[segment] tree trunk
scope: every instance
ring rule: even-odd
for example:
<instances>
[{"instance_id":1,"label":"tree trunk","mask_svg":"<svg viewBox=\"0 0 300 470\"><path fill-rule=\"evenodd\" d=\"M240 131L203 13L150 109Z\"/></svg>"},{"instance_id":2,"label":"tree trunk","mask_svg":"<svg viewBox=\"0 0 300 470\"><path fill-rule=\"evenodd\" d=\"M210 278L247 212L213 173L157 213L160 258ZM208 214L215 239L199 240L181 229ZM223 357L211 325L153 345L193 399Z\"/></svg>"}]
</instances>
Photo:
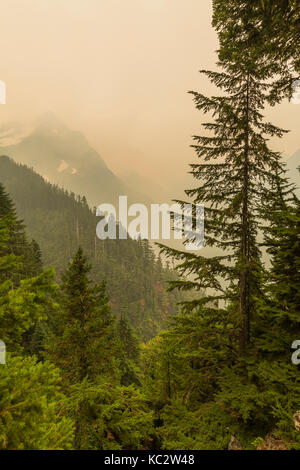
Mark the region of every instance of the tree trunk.
<instances>
[{"instance_id":1,"label":"tree trunk","mask_svg":"<svg viewBox=\"0 0 300 470\"><path fill-rule=\"evenodd\" d=\"M249 214L248 199L249 177L249 74L247 80L245 126L244 156L243 191L242 223L241 262L240 285L240 310L241 318L240 341L240 354L245 355L246 347L250 340L250 322L249 299Z\"/></svg>"}]
</instances>

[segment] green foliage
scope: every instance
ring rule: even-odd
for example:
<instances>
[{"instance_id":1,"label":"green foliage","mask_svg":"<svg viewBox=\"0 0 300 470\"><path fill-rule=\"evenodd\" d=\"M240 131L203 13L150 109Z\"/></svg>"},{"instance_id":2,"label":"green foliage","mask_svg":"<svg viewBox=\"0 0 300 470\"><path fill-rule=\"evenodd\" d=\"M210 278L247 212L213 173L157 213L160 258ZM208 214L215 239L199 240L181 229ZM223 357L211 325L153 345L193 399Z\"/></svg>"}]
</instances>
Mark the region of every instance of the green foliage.
<instances>
[{"instance_id":1,"label":"green foliage","mask_svg":"<svg viewBox=\"0 0 300 470\"><path fill-rule=\"evenodd\" d=\"M251 447L251 438L256 432L256 437L263 436L271 432L294 448L300 448L300 437L294 426L293 415L300 406L300 383L298 370L292 363L285 360L278 360L256 359L252 357L249 362L230 369L226 368L220 381L220 391L215 398L235 419L238 426L247 436L247 445Z\"/></svg>"},{"instance_id":2,"label":"green foliage","mask_svg":"<svg viewBox=\"0 0 300 470\"><path fill-rule=\"evenodd\" d=\"M34 278L22 280L19 287L12 289L9 281L0 285L1 296L0 303L0 336L6 344L10 351L16 351L22 349L23 339L23 334L33 326L37 320L41 320L47 318L46 313L48 308L52 307L53 301L51 296L56 290L57 286L53 281L54 275L54 271L50 269L40 275Z\"/></svg>"},{"instance_id":3,"label":"green foliage","mask_svg":"<svg viewBox=\"0 0 300 470\"><path fill-rule=\"evenodd\" d=\"M49 269L42 273L38 262L40 254L38 247L33 243L28 243L23 226L18 222L13 208L13 204L0 185L0 196L3 214L0 218L0 337L10 351L16 351L22 349L24 333L39 320L45 319L47 310L54 305L52 297L58 286L53 282L54 276L54 269ZM24 254L27 249L33 258L28 263L28 256ZM34 273L40 273L34 277L27 277Z\"/></svg>"},{"instance_id":4,"label":"green foliage","mask_svg":"<svg viewBox=\"0 0 300 470\"><path fill-rule=\"evenodd\" d=\"M140 346L139 341L137 337L134 333L125 314L121 314L120 320L118 321L117 328L117 335L120 345L120 354L119 367L121 371L121 384L127 386L133 384L140 385L139 373L140 351Z\"/></svg>"},{"instance_id":5,"label":"green foliage","mask_svg":"<svg viewBox=\"0 0 300 470\"><path fill-rule=\"evenodd\" d=\"M190 167L200 186L186 192L193 200L194 204L205 203L205 246L217 248L220 255L208 258L195 253L181 252L162 247L165 253L179 260L178 269L181 275L191 276L171 283L171 287L185 290L196 288L203 294L197 299L183 303L183 311L174 318L167 332L147 345L145 351L145 388L150 397L156 386L158 399L151 401L156 413L157 431L164 449L226 449L231 436L236 436L244 448L251 448L269 433L275 436L291 448L299 448L299 433L294 428L293 415L300 408L298 368L291 363L291 344L299 334L299 202L292 194L293 189L286 181L279 154L268 148L268 136L283 137L284 131L264 121L262 113L268 103L274 104L287 95L291 82L292 74L282 68L293 54L276 55L274 49L265 50L259 43L264 35L258 30L263 23L259 21L258 3L233 0L226 3L216 0L214 4L214 23L218 30L220 41L219 62L220 72L203 72L223 92L218 96L207 97L193 91L196 108L215 117L213 122L204 123L206 134L194 137L196 153L201 162ZM271 263L269 271L263 266L260 246L262 231ZM296 5L291 2L291 22L297 21ZM272 21L276 22L278 2L273 2ZM287 29L279 40L291 38Z\"/></svg>"},{"instance_id":6,"label":"green foliage","mask_svg":"<svg viewBox=\"0 0 300 470\"><path fill-rule=\"evenodd\" d=\"M139 354L139 345L124 314L116 326L105 292L105 284L92 284L88 277L91 267L80 248L62 277L60 301L60 310L56 318L56 329L47 348L47 356L61 368L65 382L64 386L69 398L66 414L75 420L75 449L109 449L140 448L152 428L152 415L141 392L133 387L121 387L133 383L139 383L137 365Z\"/></svg>"},{"instance_id":7,"label":"green foliage","mask_svg":"<svg viewBox=\"0 0 300 470\"><path fill-rule=\"evenodd\" d=\"M77 448L86 449L115 450L140 449L152 440L150 435L153 431L152 414L148 407L145 399L141 392L132 386L126 387L116 386L108 382L96 382L92 384L87 380L85 380L73 386L69 397L69 414L75 418L78 423L78 416L81 416L81 425L76 437L75 444Z\"/></svg>"},{"instance_id":8,"label":"green foliage","mask_svg":"<svg viewBox=\"0 0 300 470\"><path fill-rule=\"evenodd\" d=\"M241 356L245 353L251 334L251 323L256 311L256 299L262 295L261 280L263 273L260 250L258 244L258 233L261 225L260 210L261 203L271 191L281 170L280 154L269 149L268 144L269 137L282 137L285 131L265 121L262 113L269 95L271 86L268 82L274 73L274 66L266 67L258 51L249 44L247 37L242 40L241 49L236 57L226 53L218 63L221 72L201 71L219 90L219 96L206 97L202 93L192 92L197 109L203 112L212 114L214 120L203 124L205 134L194 137L194 148L200 162L191 165L193 175L199 186L185 193L192 198L194 204L205 204L205 246L219 250L217 256L209 257L199 254L162 247L163 252L179 261L178 270L181 275L190 275L188 282L184 279L171 283L171 287L183 290L193 289L206 292L198 301L188 301L183 304L186 311L198 309L200 315L213 315L212 308L218 309L218 305L229 304L236 312L238 336L236 346ZM249 20L247 11L243 11L242 23Z\"/></svg>"},{"instance_id":9,"label":"green foliage","mask_svg":"<svg viewBox=\"0 0 300 470\"><path fill-rule=\"evenodd\" d=\"M291 363L291 344L300 334L300 263L299 252L300 204L286 178L280 154L268 148L269 137L282 137L284 131L263 120L263 110L267 104L275 104L290 93L292 76L299 68L298 58L291 42L299 37L299 8L295 0L255 0L250 4L244 0L214 1L214 23L220 38L219 72L203 72L219 90L219 96L206 97L196 92L192 92L197 109L212 116L214 120L204 124L205 134L194 138L194 149L201 162L192 165L192 172L199 185L186 193L195 204L206 203L206 245L218 250L218 255L210 257L163 247L164 252L178 260L179 277L161 263L147 241L121 240L98 241L95 237L96 215L88 207L85 197L78 197L50 185L28 168L16 165L6 157L0 158L0 164L9 187L17 199L18 211L28 222L31 234L41 243L46 264L57 266L61 282L58 290L52 268L42 272L41 252L37 243L28 241L23 223L18 220L13 203L0 184L0 336L10 351L6 365L0 365L0 449L89 449L112 450L144 449L207 450L225 449L234 435L246 450L263 446L265 436L272 435L289 448L300 450L300 434L295 428L292 415L300 409L299 367ZM190 298L164 292L166 278L171 279L171 288L184 292L198 290L199 296ZM269 265L263 265L262 245L266 248ZM170 314L168 329L153 337L163 326ZM176 300L183 300L180 313L175 307ZM289 23L281 29L280 18ZM140 338L151 340L139 345Z\"/></svg>"},{"instance_id":10,"label":"green foliage","mask_svg":"<svg viewBox=\"0 0 300 470\"><path fill-rule=\"evenodd\" d=\"M99 240L96 236L96 227L99 219L87 205L85 197L76 196L46 182L42 177L26 166L18 165L6 156L0 156L0 179L16 203L17 212L25 221L28 233L37 241L43 254L43 263L45 267L55 267L58 282L67 264L81 246L93 267L91 274L95 282L107 281L107 292L110 298L113 312L118 318L121 312L125 312L132 327L141 340L147 341L154 336L164 327L168 316L178 311L177 302L186 297L178 292L166 292L167 280L178 278L172 269L162 266L161 260L155 255L148 241L124 240ZM33 262L33 256L28 256Z\"/></svg>"},{"instance_id":11,"label":"green foliage","mask_svg":"<svg viewBox=\"0 0 300 470\"><path fill-rule=\"evenodd\" d=\"M158 433L162 441L161 445L163 449L178 450L226 450L231 435L237 430L237 426L234 426L232 418L214 402L205 404L196 410L188 408L186 404L179 400L177 401L173 400L170 405L165 407L161 416L164 425L158 429Z\"/></svg>"},{"instance_id":12,"label":"green foliage","mask_svg":"<svg viewBox=\"0 0 300 470\"><path fill-rule=\"evenodd\" d=\"M264 60L265 66L272 67L274 74L272 78L273 86L270 98L270 103L280 102L283 97L291 98L293 81L300 76L300 31L299 27L300 11L298 0L253 0L249 2L245 0L230 0L225 3L221 0L213 0L213 25L218 32L220 43L219 56L221 60L225 57L229 57L237 63L243 53L245 44L250 45L255 54Z\"/></svg>"},{"instance_id":13,"label":"green foliage","mask_svg":"<svg viewBox=\"0 0 300 470\"><path fill-rule=\"evenodd\" d=\"M271 258L271 267L267 281L267 295L265 301L262 305L256 335L258 347L272 358L284 358L289 359L289 349L293 341L300 337L300 319L299 315L300 309L300 243L299 239L300 223L300 201L294 196L289 196L289 187L279 186L277 191L262 209L267 224L264 228L265 235L264 243Z\"/></svg>"},{"instance_id":14,"label":"green foliage","mask_svg":"<svg viewBox=\"0 0 300 470\"><path fill-rule=\"evenodd\" d=\"M7 359L7 364L0 366L0 450L20 450L24 449L39 450L49 450L72 449L74 427L71 419L63 416L63 408L65 404L66 398L61 391L61 380L59 370L49 363L38 363L32 358L13 357L9 355Z\"/></svg>"},{"instance_id":15,"label":"green foliage","mask_svg":"<svg viewBox=\"0 0 300 470\"><path fill-rule=\"evenodd\" d=\"M0 184L0 218L6 225L5 246L2 246L1 251L1 256L8 255L13 255L19 258L19 263L14 266L14 270L10 274L10 280L12 280L15 286L22 279L34 276L41 272L41 253L38 245L34 240L28 241L23 223L18 219L14 205L8 194L5 191L1 183Z\"/></svg>"},{"instance_id":16,"label":"green foliage","mask_svg":"<svg viewBox=\"0 0 300 470\"><path fill-rule=\"evenodd\" d=\"M87 275L91 269L81 249L79 249L62 278L60 301L61 309L56 318L56 330L53 334L47 349L51 358L61 369L65 377L72 383L79 382L85 378L94 378L113 369L115 341L114 334L114 321L105 291L105 284L92 285Z\"/></svg>"}]
</instances>

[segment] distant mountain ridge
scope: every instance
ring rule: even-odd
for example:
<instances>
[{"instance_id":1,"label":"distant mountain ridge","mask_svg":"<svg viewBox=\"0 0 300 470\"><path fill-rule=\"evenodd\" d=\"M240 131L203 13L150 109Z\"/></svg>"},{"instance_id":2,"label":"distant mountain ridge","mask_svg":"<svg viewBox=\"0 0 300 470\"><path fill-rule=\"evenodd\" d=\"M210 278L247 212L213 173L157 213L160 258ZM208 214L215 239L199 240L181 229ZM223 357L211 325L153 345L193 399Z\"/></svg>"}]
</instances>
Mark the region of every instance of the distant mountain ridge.
<instances>
[{"instance_id":1,"label":"distant mountain ridge","mask_svg":"<svg viewBox=\"0 0 300 470\"><path fill-rule=\"evenodd\" d=\"M150 203L150 198L129 187L109 169L105 162L98 152L91 147L83 134L77 131L71 130L51 113L47 113L38 119L34 129L17 143L0 147L0 154L10 156L17 162L31 167L49 181L75 193L85 195L91 206L96 206L102 203L108 203L117 204L119 195L127 195L130 202L142 202L146 204Z\"/></svg>"}]
</instances>

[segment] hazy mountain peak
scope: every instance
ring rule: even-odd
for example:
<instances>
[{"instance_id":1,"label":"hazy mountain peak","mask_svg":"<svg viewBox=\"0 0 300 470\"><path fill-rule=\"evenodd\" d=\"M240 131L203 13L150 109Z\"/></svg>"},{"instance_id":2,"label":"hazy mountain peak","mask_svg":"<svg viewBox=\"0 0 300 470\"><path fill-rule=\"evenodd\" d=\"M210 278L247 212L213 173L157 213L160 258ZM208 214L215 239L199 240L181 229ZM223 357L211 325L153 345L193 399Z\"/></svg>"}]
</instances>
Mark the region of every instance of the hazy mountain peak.
<instances>
[{"instance_id":1,"label":"hazy mountain peak","mask_svg":"<svg viewBox=\"0 0 300 470\"><path fill-rule=\"evenodd\" d=\"M67 129L67 127L63 122L63 121L56 116L54 112L50 111L46 111L48 112L43 113L37 117L34 121L35 128L36 127L48 127Z\"/></svg>"},{"instance_id":2,"label":"hazy mountain peak","mask_svg":"<svg viewBox=\"0 0 300 470\"><path fill-rule=\"evenodd\" d=\"M87 139L81 132L72 130L51 112L46 112L35 120L34 129L21 138L8 145L1 145L1 128L3 134L8 133L12 136L14 132L12 126L0 127L0 154L10 156L17 162L31 167L49 181L75 193L85 195L90 205L98 205L102 203L110 203L117 204L119 195L127 195L132 202L149 200L136 192L136 188L127 187L108 167L97 151L91 147ZM14 129L19 128L15 124Z\"/></svg>"}]
</instances>

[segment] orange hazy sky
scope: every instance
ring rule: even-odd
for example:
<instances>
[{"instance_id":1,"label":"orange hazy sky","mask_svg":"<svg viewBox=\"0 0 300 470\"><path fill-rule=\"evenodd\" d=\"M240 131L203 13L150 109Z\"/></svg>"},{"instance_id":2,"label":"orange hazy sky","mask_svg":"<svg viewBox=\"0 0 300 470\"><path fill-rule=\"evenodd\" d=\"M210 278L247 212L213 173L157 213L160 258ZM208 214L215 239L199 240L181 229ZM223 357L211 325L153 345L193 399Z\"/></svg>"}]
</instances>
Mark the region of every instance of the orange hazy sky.
<instances>
[{"instance_id":1,"label":"orange hazy sky","mask_svg":"<svg viewBox=\"0 0 300 470\"><path fill-rule=\"evenodd\" d=\"M187 164L195 157L189 146L192 134L201 132L201 123L205 119L194 107L191 97L186 91L193 89L210 94L213 90L206 80L199 75L198 69L214 67L218 45L216 34L211 25L212 6L210 0L2 0L0 22L1 52L0 79L7 83L7 105L0 105L0 125L10 121L30 122L43 112L51 110L71 128L82 131L113 171L117 173L136 171L164 184L170 172L175 181L187 170ZM286 102L267 113L274 123L292 130L290 134L274 147L290 155L300 147L299 137L299 120L300 106Z\"/></svg>"}]
</instances>

